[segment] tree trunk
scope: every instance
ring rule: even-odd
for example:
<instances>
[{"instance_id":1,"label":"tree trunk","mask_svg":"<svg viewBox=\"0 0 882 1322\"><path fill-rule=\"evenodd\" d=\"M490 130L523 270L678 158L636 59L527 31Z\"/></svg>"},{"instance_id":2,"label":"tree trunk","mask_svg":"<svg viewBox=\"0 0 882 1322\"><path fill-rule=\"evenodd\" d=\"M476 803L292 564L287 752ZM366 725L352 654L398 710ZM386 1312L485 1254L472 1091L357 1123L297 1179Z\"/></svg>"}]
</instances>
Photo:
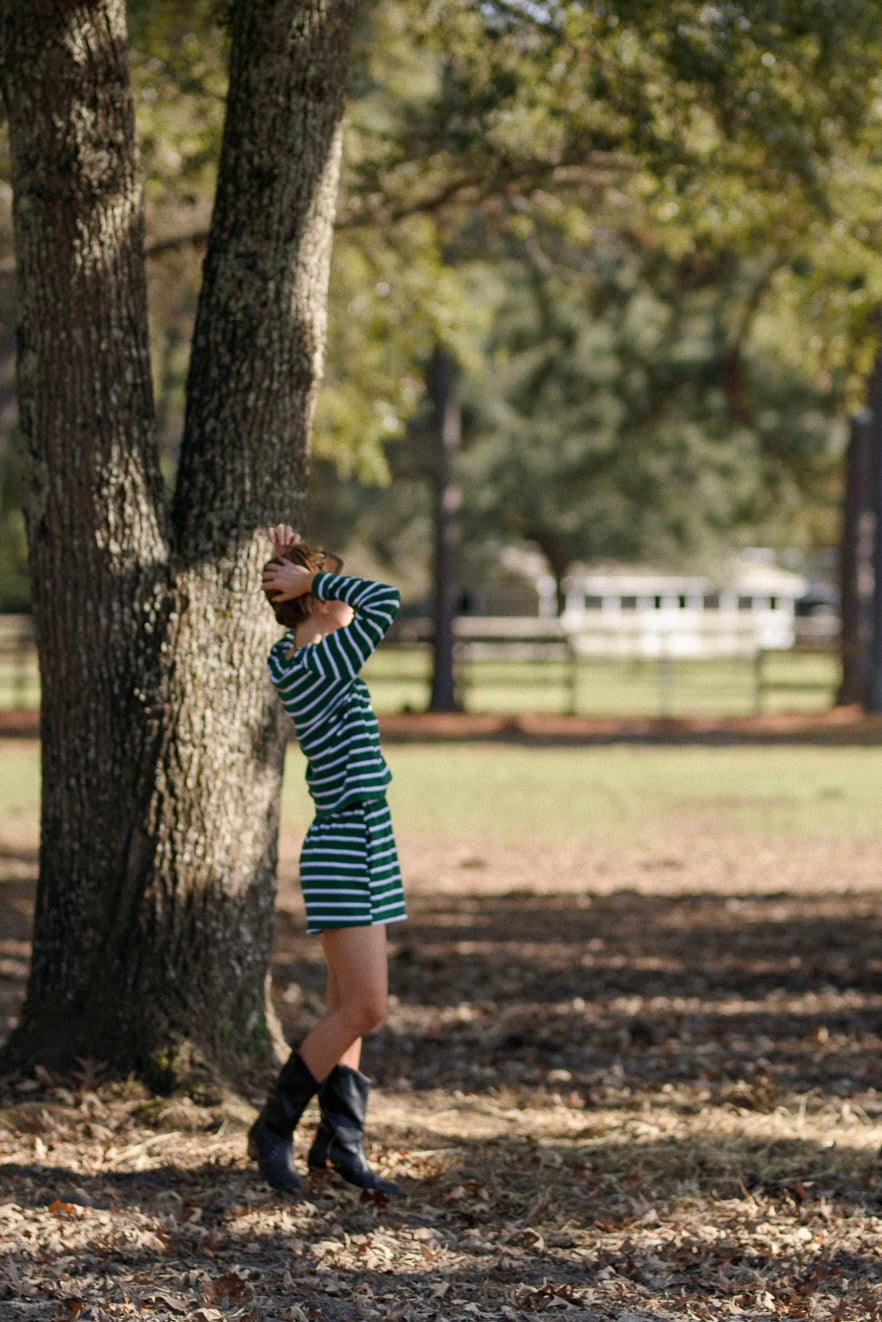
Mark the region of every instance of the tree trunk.
<instances>
[{"instance_id":1,"label":"tree trunk","mask_svg":"<svg viewBox=\"0 0 882 1322\"><path fill-rule=\"evenodd\" d=\"M544 525L534 526L527 524L522 531L526 540L534 542L544 556L555 584L556 615L561 616L566 608L566 595L564 584L572 566L572 558L564 538L558 537Z\"/></svg>"},{"instance_id":2,"label":"tree trunk","mask_svg":"<svg viewBox=\"0 0 882 1322\"><path fill-rule=\"evenodd\" d=\"M872 714L882 712L882 357L878 357L872 375L869 396L870 409L871 463L871 506L874 517L873 550L872 554L873 586L871 601L871 616L866 683L865 709Z\"/></svg>"},{"instance_id":3,"label":"tree trunk","mask_svg":"<svg viewBox=\"0 0 882 1322\"><path fill-rule=\"evenodd\" d=\"M849 442L847 446L839 564L840 600L840 643L841 677L836 699L838 705L863 704L866 687L866 591L864 580L870 572L866 525L871 513L872 437L870 410L866 409L851 418Z\"/></svg>"},{"instance_id":4,"label":"tree trunk","mask_svg":"<svg viewBox=\"0 0 882 1322\"><path fill-rule=\"evenodd\" d=\"M0 4L4 93L10 118L21 309L19 383L28 475L28 520L43 695L43 794L41 859L32 974L12 1054L46 1062L87 1054L170 1083L192 1053L231 1075L268 1054L265 981L273 902L282 729L265 674L264 655L276 628L258 590L268 523L301 516L305 494L307 439L321 367L326 291L352 0L239 0L233 5L230 86L218 189L193 348L181 464L171 521L162 506L150 387L141 218L121 0L83 5Z\"/></svg>"},{"instance_id":5,"label":"tree trunk","mask_svg":"<svg viewBox=\"0 0 882 1322\"><path fill-rule=\"evenodd\" d=\"M52 1058L52 1036L62 1043L115 958L116 913L124 906L133 860L139 855L160 723L159 662L168 624L167 547L154 450L140 187L137 180L122 3L109 3L76 13L48 3L8 4L2 10L2 78L10 125L20 317L17 368L33 605L43 688L41 853L30 989L19 1037L42 1040Z\"/></svg>"},{"instance_id":6,"label":"tree trunk","mask_svg":"<svg viewBox=\"0 0 882 1322\"><path fill-rule=\"evenodd\" d=\"M456 686L455 626L458 598L457 567L461 494L455 468L461 433L460 409L455 394L455 366L450 354L439 346L433 355L428 374L433 407L433 501L434 523L433 596L433 661L430 706L431 711L454 711L458 709Z\"/></svg>"}]
</instances>

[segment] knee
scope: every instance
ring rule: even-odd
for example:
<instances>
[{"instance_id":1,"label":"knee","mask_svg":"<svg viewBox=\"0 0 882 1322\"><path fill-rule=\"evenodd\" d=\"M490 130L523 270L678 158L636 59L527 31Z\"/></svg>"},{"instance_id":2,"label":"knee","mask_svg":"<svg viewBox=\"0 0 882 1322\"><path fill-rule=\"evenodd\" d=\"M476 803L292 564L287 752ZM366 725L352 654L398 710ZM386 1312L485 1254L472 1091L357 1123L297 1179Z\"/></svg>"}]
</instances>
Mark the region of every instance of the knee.
<instances>
[{"instance_id":1,"label":"knee","mask_svg":"<svg viewBox=\"0 0 882 1322\"><path fill-rule=\"evenodd\" d=\"M386 997L372 994L344 1007L344 1011L357 1037L365 1036L380 1026L385 1018L386 1012Z\"/></svg>"}]
</instances>

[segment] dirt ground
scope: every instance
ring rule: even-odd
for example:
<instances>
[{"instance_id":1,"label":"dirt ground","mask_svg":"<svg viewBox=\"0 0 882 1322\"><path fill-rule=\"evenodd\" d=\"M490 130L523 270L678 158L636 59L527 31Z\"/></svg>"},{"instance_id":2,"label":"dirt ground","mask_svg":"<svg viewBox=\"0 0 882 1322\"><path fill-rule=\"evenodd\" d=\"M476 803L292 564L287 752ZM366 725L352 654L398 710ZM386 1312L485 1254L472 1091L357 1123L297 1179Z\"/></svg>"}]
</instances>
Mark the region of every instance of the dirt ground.
<instances>
[{"instance_id":1,"label":"dirt ground","mask_svg":"<svg viewBox=\"0 0 882 1322\"><path fill-rule=\"evenodd\" d=\"M6 1079L0 1099L0 1320L159 1318L423 1322L429 1319L528 1319L544 1313L576 1322L800 1318L850 1322L882 1320L879 1214L882 1209L882 926L878 851L865 841L811 849L767 840L759 858L738 839L659 840L657 850L574 851L563 842L554 858L531 858L489 835L485 848L454 853L414 836L400 841L409 887L410 921L390 931L392 1002L387 1024L367 1043L364 1066L375 1082L369 1155L407 1188L402 1200L363 1200L339 1181L313 1182L298 1202L266 1190L243 1154L249 1107L148 1097L136 1086L102 1083L100 1064L87 1061L69 1078ZM304 1033L321 1003L322 971L318 947L303 935L292 838L284 846L273 970L277 1007L292 1040ZM24 841L0 861L0 1016L8 1023L23 991L36 856ZM310 1136L305 1128L296 1145L302 1164Z\"/></svg>"}]
</instances>

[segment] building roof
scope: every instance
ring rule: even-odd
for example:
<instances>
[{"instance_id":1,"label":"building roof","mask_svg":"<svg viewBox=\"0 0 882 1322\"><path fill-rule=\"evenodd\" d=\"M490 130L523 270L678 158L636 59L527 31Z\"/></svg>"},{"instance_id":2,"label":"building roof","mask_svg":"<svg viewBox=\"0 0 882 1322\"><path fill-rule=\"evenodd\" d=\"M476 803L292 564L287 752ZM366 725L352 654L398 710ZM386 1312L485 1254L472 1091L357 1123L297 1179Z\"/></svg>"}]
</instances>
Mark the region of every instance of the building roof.
<instances>
[{"instance_id":1,"label":"building roof","mask_svg":"<svg viewBox=\"0 0 882 1322\"><path fill-rule=\"evenodd\" d=\"M723 591L733 592L742 595L801 597L807 591L808 579L775 563L774 553L763 548L756 548L732 557L719 574L693 575L654 569L650 566L632 566L609 563L577 567L564 581L565 590L583 592L587 595L629 595L696 596Z\"/></svg>"}]
</instances>

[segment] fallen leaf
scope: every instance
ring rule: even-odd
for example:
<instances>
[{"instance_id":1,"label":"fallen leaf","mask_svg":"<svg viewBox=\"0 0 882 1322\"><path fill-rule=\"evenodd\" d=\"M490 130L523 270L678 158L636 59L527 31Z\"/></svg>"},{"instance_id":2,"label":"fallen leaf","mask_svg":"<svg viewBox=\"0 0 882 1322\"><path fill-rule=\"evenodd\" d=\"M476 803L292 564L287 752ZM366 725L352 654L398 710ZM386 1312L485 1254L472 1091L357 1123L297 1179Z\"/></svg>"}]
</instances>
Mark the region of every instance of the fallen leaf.
<instances>
[{"instance_id":1,"label":"fallen leaf","mask_svg":"<svg viewBox=\"0 0 882 1322\"><path fill-rule=\"evenodd\" d=\"M248 1279L240 1275L235 1271L231 1271L216 1279L206 1283L204 1288L207 1299L213 1303L219 1303L226 1297L231 1304L238 1303L242 1298Z\"/></svg>"},{"instance_id":2,"label":"fallen leaf","mask_svg":"<svg viewBox=\"0 0 882 1322\"><path fill-rule=\"evenodd\" d=\"M84 1299L79 1297L72 1297L58 1304L54 1317L53 1322L73 1322L81 1313L84 1306Z\"/></svg>"},{"instance_id":3,"label":"fallen leaf","mask_svg":"<svg viewBox=\"0 0 882 1322\"><path fill-rule=\"evenodd\" d=\"M108 1061L97 1062L93 1060L76 1057L79 1069L71 1072L71 1077L79 1091L93 1091L108 1067Z\"/></svg>"}]
</instances>

